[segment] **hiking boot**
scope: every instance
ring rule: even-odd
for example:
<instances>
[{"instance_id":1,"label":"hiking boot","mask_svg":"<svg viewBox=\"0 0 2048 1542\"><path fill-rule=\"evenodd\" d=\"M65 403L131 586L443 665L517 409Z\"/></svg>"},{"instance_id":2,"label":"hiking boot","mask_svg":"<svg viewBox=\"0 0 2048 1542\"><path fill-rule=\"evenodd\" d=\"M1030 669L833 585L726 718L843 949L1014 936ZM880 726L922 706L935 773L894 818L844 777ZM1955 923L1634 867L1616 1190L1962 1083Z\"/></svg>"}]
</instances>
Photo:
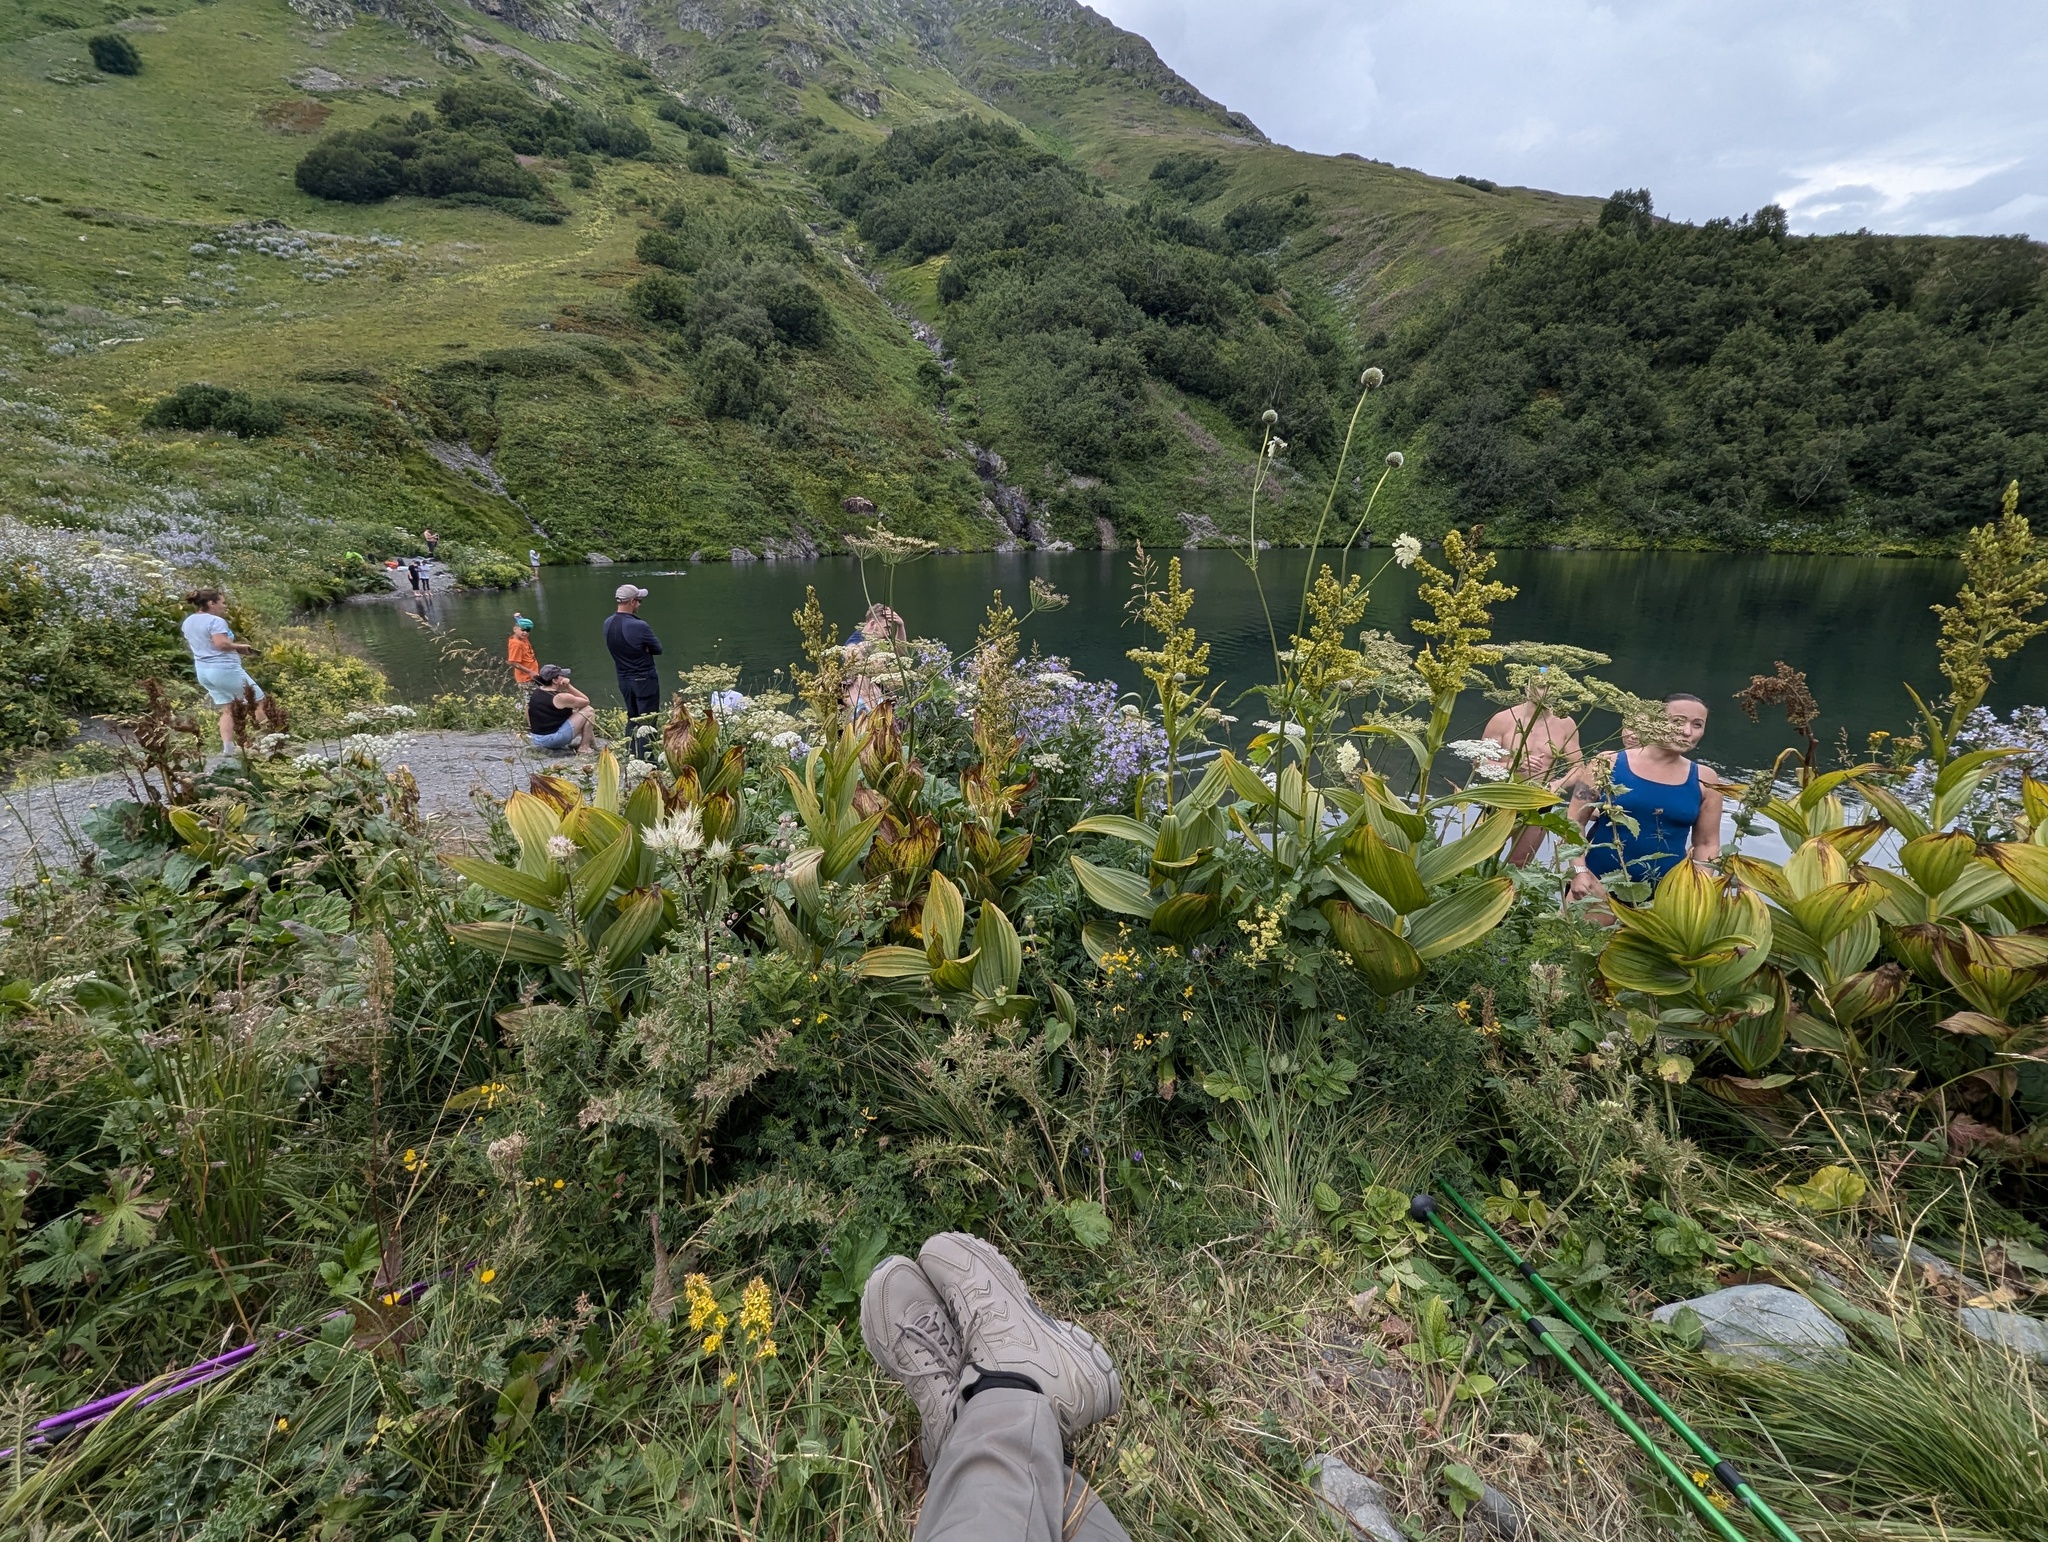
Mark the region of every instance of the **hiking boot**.
<instances>
[{"instance_id":1,"label":"hiking boot","mask_svg":"<svg viewBox=\"0 0 2048 1542\"><path fill-rule=\"evenodd\" d=\"M861 1335L874 1360L907 1390L920 1416L923 1456L927 1472L934 1470L941 1445L952 1429L957 1409L957 1390L966 1357L962 1338L939 1294L913 1261L898 1254L884 1259L869 1276L861 1299Z\"/></svg>"},{"instance_id":2,"label":"hiking boot","mask_svg":"<svg viewBox=\"0 0 2048 1542\"><path fill-rule=\"evenodd\" d=\"M1120 1379L1106 1351L1078 1325L1050 1317L1035 1304L1016 1270L993 1245L965 1233L940 1233L925 1241L918 1265L946 1305L963 1338L968 1366L1029 1376L1053 1405L1065 1434L1071 1437L1119 1410L1121 1399ZM972 1382L971 1368L962 1379Z\"/></svg>"}]
</instances>

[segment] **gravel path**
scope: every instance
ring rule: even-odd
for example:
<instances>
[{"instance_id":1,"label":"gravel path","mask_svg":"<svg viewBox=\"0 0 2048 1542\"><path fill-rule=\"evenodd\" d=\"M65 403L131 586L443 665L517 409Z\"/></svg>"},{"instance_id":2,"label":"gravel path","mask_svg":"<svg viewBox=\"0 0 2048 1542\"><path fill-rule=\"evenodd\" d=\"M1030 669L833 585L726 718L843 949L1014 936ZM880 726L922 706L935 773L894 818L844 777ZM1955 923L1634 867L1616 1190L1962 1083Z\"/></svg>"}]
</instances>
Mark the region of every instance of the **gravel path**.
<instances>
[{"instance_id":1,"label":"gravel path","mask_svg":"<svg viewBox=\"0 0 2048 1542\"><path fill-rule=\"evenodd\" d=\"M500 798L525 785L530 776L561 759L532 751L522 735L505 730L493 732L421 731L391 737L385 763L409 765L420 786L422 811L434 825L453 837L476 825L471 791L480 789ZM112 774L54 782L0 793L0 885L32 880L38 867L74 866L77 852L86 842L78 827L95 807L137 795L127 775ZM314 741L305 748L333 753L338 742Z\"/></svg>"}]
</instances>

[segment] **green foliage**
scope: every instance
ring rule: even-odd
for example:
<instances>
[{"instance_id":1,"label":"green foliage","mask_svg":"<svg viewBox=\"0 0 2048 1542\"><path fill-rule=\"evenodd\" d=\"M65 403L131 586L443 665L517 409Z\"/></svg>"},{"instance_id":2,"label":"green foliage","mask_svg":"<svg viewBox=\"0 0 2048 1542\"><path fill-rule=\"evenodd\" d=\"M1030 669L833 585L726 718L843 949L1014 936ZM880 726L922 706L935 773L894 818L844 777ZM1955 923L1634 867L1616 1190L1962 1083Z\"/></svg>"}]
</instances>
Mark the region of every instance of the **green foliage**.
<instances>
[{"instance_id":1,"label":"green foliage","mask_svg":"<svg viewBox=\"0 0 2048 1542\"><path fill-rule=\"evenodd\" d=\"M692 171L703 175L720 176L729 175L730 167L727 153L723 145L714 139L704 138L694 141L688 150L687 163Z\"/></svg>"},{"instance_id":2,"label":"green foliage","mask_svg":"<svg viewBox=\"0 0 2048 1542\"><path fill-rule=\"evenodd\" d=\"M103 73L125 76L139 75L142 68L141 58L131 42L118 32L93 35L87 41L87 47L96 68Z\"/></svg>"},{"instance_id":3,"label":"green foliage","mask_svg":"<svg viewBox=\"0 0 2048 1542\"><path fill-rule=\"evenodd\" d=\"M1105 479L1100 502L1113 523L1173 451L1173 431L1162 408L1161 387L1177 388L1247 424L1272 405L1303 452L1334 453L1338 438L1331 393L1352 370L1323 321L1272 299L1279 283L1268 260L1246 254L1278 243L1295 221L1268 222L1242 205L1219 226L1144 206L1120 209L1083 175L1002 124L962 119L902 129L829 181L830 194L874 251L904 263L943 259L936 287L948 346L980 392L982 420L1012 463L1051 470L1047 496L1067 472Z\"/></svg>"},{"instance_id":4,"label":"green foliage","mask_svg":"<svg viewBox=\"0 0 2048 1542\"><path fill-rule=\"evenodd\" d=\"M287 627L260 633L260 651L251 664L252 672L286 709L295 728L305 733L341 728L348 714L382 704L389 695L389 683L376 665L339 647L331 636L311 628Z\"/></svg>"},{"instance_id":5,"label":"green foliage","mask_svg":"<svg viewBox=\"0 0 2048 1542\"><path fill-rule=\"evenodd\" d=\"M244 439L255 439L279 433L284 425L283 415L276 401L254 399L242 392L195 381L182 386L174 393L155 402L142 419L145 427L200 432L212 430L232 434Z\"/></svg>"},{"instance_id":6,"label":"green foliage","mask_svg":"<svg viewBox=\"0 0 2048 1542\"><path fill-rule=\"evenodd\" d=\"M1614 197L1594 227L1518 238L1458 301L1408 323L1396 336L1394 384L1384 405L1386 429L1427 449L1423 469L1447 524L1458 510L1485 509L1494 539L1515 543L1569 539L1653 544L1855 546L1868 538L1948 548L2008 483L2048 472L2048 437L2020 404L2042 394L2042 251L2020 237L1936 241L1864 235L1788 238L1778 209L1697 227L1653 220L1647 192Z\"/></svg>"},{"instance_id":7,"label":"green foliage","mask_svg":"<svg viewBox=\"0 0 2048 1542\"><path fill-rule=\"evenodd\" d=\"M442 559L453 572L459 585L465 588L510 589L525 583L531 574L527 564L496 548L463 542L446 542L441 549Z\"/></svg>"}]
</instances>

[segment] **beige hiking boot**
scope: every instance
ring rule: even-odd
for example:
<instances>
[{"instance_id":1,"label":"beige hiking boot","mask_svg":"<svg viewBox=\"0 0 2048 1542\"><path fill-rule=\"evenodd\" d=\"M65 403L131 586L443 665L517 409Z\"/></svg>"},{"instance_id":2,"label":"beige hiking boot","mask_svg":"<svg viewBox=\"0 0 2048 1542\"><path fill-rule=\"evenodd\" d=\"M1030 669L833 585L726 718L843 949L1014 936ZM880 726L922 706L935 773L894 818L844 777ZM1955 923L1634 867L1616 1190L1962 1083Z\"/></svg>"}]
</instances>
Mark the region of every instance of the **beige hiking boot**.
<instances>
[{"instance_id":1,"label":"beige hiking boot","mask_svg":"<svg viewBox=\"0 0 2048 1542\"><path fill-rule=\"evenodd\" d=\"M907 1390L920 1415L923 1456L927 1473L934 1469L940 1448L956 1420L958 1383L966 1360L963 1340L942 1299L915 1262L897 1254L884 1259L871 1274L862 1293L861 1335L874 1360Z\"/></svg>"},{"instance_id":2,"label":"beige hiking boot","mask_svg":"<svg viewBox=\"0 0 2048 1542\"><path fill-rule=\"evenodd\" d=\"M1037 1306L1014 1267L993 1245L965 1233L940 1233L925 1241L918 1265L951 1314L964 1342L967 1365L1029 1376L1053 1405L1065 1434L1070 1438L1119 1410L1121 1399L1120 1379L1106 1351L1079 1325L1050 1317Z\"/></svg>"}]
</instances>

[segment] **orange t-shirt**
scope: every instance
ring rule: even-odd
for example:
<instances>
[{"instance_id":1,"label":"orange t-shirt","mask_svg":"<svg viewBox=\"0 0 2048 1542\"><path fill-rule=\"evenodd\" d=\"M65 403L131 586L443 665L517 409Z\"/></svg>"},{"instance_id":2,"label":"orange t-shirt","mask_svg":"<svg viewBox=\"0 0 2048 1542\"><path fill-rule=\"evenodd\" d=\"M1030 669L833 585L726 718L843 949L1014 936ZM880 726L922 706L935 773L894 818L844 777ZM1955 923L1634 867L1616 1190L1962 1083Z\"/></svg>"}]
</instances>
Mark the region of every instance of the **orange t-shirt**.
<instances>
[{"instance_id":1,"label":"orange t-shirt","mask_svg":"<svg viewBox=\"0 0 2048 1542\"><path fill-rule=\"evenodd\" d=\"M538 660L524 629L515 631L508 642L507 657L517 683L521 685L531 684L537 676Z\"/></svg>"}]
</instances>

